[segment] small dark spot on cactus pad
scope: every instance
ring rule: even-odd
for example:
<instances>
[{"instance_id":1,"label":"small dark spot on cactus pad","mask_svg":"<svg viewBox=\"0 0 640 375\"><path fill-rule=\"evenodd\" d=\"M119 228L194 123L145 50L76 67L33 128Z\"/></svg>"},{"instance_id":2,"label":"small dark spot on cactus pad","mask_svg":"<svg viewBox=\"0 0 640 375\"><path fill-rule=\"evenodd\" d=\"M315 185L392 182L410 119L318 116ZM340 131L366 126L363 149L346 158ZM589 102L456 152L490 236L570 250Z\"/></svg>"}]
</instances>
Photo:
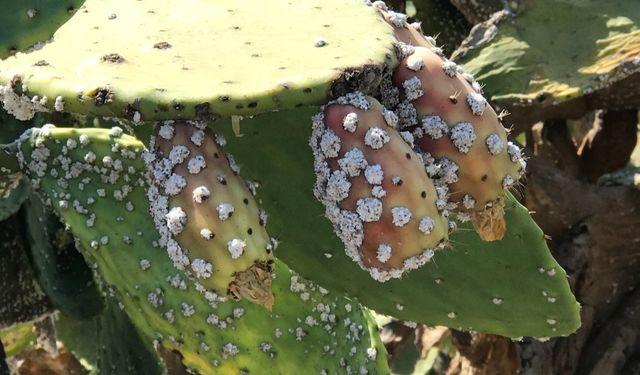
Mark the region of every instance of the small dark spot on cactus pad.
<instances>
[{"instance_id":1,"label":"small dark spot on cactus pad","mask_svg":"<svg viewBox=\"0 0 640 375\"><path fill-rule=\"evenodd\" d=\"M303 89L303 92L306 93L311 93L312 91L312 89L310 88L307 88Z\"/></svg>"},{"instance_id":2,"label":"small dark spot on cactus pad","mask_svg":"<svg viewBox=\"0 0 640 375\"><path fill-rule=\"evenodd\" d=\"M295 105L295 108L299 108L304 106L304 104L300 103L299 103Z\"/></svg>"},{"instance_id":3,"label":"small dark spot on cactus pad","mask_svg":"<svg viewBox=\"0 0 640 375\"><path fill-rule=\"evenodd\" d=\"M93 97L94 105L99 106L112 102L113 98L113 93L109 87L105 87L101 88L97 88L94 94L92 95Z\"/></svg>"},{"instance_id":4,"label":"small dark spot on cactus pad","mask_svg":"<svg viewBox=\"0 0 640 375\"><path fill-rule=\"evenodd\" d=\"M327 45L327 42L321 39L319 39L315 41L314 44L315 47L323 47Z\"/></svg>"},{"instance_id":5,"label":"small dark spot on cactus pad","mask_svg":"<svg viewBox=\"0 0 640 375\"><path fill-rule=\"evenodd\" d=\"M196 105L195 108L194 106L196 118L200 120L211 121L213 121L219 118L219 116L211 111L210 107L210 103L207 102Z\"/></svg>"},{"instance_id":6,"label":"small dark spot on cactus pad","mask_svg":"<svg viewBox=\"0 0 640 375\"><path fill-rule=\"evenodd\" d=\"M243 201L244 204L247 205L249 204L249 200L246 198L244 198Z\"/></svg>"},{"instance_id":7,"label":"small dark spot on cactus pad","mask_svg":"<svg viewBox=\"0 0 640 375\"><path fill-rule=\"evenodd\" d=\"M117 53L112 53L102 56L101 60L102 62L113 63L121 63L125 61L125 60L122 56Z\"/></svg>"},{"instance_id":8,"label":"small dark spot on cactus pad","mask_svg":"<svg viewBox=\"0 0 640 375\"><path fill-rule=\"evenodd\" d=\"M37 61L34 65L35 66L47 66L50 64L45 60L41 60Z\"/></svg>"},{"instance_id":9,"label":"small dark spot on cactus pad","mask_svg":"<svg viewBox=\"0 0 640 375\"><path fill-rule=\"evenodd\" d=\"M218 153L214 153L214 158L217 158L215 159L219 158L219 154Z\"/></svg>"},{"instance_id":10,"label":"small dark spot on cactus pad","mask_svg":"<svg viewBox=\"0 0 640 375\"><path fill-rule=\"evenodd\" d=\"M256 58L261 57L261 55L257 53L253 53L255 54L251 54L251 57Z\"/></svg>"},{"instance_id":11,"label":"small dark spot on cactus pad","mask_svg":"<svg viewBox=\"0 0 640 375\"><path fill-rule=\"evenodd\" d=\"M127 104L127 105L124 110L125 115L132 120L136 114L136 112L140 113L139 108L139 101L137 101L132 104Z\"/></svg>"},{"instance_id":12,"label":"small dark spot on cactus pad","mask_svg":"<svg viewBox=\"0 0 640 375\"><path fill-rule=\"evenodd\" d=\"M485 176L484 174L481 178L482 181L486 181L488 177L489 176L485 174Z\"/></svg>"},{"instance_id":13,"label":"small dark spot on cactus pad","mask_svg":"<svg viewBox=\"0 0 640 375\"><path fill-rule=\"evenodd\" d=\"M237 109L243 109L244 107L245 106L241 104L238 104L234 107Z\"/></svg>"},{"instance_id":14,"label":"small dark spot on cactus pad","mask_svg":"<svg viewBox=\"0 0 640 375\"><path fill-rule=\"evenodd\" d=\"M239 26L233 26L231 27L235 30L239 30L242 28Z\"/></svg>"},{"instance_id":15,"label":"small dark spot on cactus pad","mask_svg":"<svg viewBox=\"0 0 640 375\"><path fill-rule=\"evenodd\" d=\"M257 107L258 103L256 102L251 102L247 105L249 109L250 108L254 108Z\"/></svg>"},{"instance_id":16,"label":"small dark spot on cactus pad","mask_svg":"<svg viewBox=\"0 0 640 375\"><path fill-rule=\"evenodd\" d=\"M425 199L427 196L427 195L426 191L422 191L421 194L421 198Z\"/></svg>"},{"instance_id":17,"label":"small dark spot on cactus pad","mask_svg":"<svg viewBox=\"0 0 640 375\"><path fill-rule=\"evenodd\" d=\"M230 97L228 95L224 95L219 97L219 100L223 102L226 102L230 100Z\"/></svg>"},{"instance_id":18,"label":"small dark spot on cactus pad","mask_svg":"<svg viewBox=\"0 0 640 375\"><path fill-rule=\"evenodd\" d=\"M252 228L248 228L247 232L250 236L251 234L252 236L253 232Z\"/></svg>"},{"instance_id":19,"label":"small dark spot on cactus pad","mask_svg":"<svg viewBox=\"0 0 640 375\"><path fill-rule=\"evenodd\" d=\"M164 41L162 42L160 42L153 45L154 48L159 49L167 49L173 47L168 42Z\"/></svg>"},{"instance_id":20,"label":"small dark spot on cactus pad","mask_svg":"<svg viewBox=\"0 0 640 375\"><path fill-rule=\"evenodd\" d=\"M451 95L450 97L449 95L449 99L453 104L457 104L458 100L456 95Z\"/></svg>"},{"instance_id":21,"label":"small dark spot on cactus pad","mask_svg":"<svg viewBox=\"0 0 640 375\"><path fill-rule=\"evenodd\" d=\"M410 160L411 159L411 155L408 153L406 153L405 156L407 160Z\"/></svg>"},{"instance_id":22,"label":"small dark spot on cactus pad","mask_svg":"<svg viewBox=\"0 0 640 375\"><path fill-rule=\"evenodd\" d=\"M227 185L226 177L225 179L222 175L219 179L219 182L223 185Z\"/></svg>"},{"instance_id":23,"label":"small dark spot on cactus pad","mask_svg":"<svg viewBox=\"0 0 640 375\"><path fill-rule=\"evenodd\" d=\"M173 101L172 103L172 107L177 111L182 111L184 109L184 105L176 101Z\"/></svg>"}]
</instances>

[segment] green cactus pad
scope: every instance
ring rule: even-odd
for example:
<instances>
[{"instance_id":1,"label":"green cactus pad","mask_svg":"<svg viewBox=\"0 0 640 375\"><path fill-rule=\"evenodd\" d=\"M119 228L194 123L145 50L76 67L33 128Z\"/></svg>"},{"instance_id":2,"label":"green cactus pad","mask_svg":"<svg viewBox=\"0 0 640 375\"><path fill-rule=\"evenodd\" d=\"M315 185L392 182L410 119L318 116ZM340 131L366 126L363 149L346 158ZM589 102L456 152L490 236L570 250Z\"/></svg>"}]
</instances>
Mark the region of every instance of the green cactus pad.
<instances>
[{"instance_id":1,"label":"green cactus pad","mask_svg":"<svg viewBox=\"0 0 640 375\"><path fill-rule=\"evenodd\" d=\"M220 116L252 114L307 104L321 104L331 97L358 88L370 92L379 82L382 72L395 63L392 31L375 9L360 2L336 0L291 2L251 0L241 1L227 0L214 2L173 0L160 2L88 0L77 14L55 33L54 42L31 54L21 54L0 63L0 84L6 84L19 75L29 90L28 95L48 96L47 107L56 108L55 99L60 97L58 108L77 113L122 117L137 120L192 118L211 119Z\"/></svg>"},{"instance_id":2,"label":"green cactus pad","mask_svg":"<svg viewBox=\"0 0 640 375\"><path fill-rule=\"evenodd\" d=\"M3 0L0 20L0 60L17 51L22 51L40 42L44 42L51 38L56 29L71 17L84 0Z\"/></svg>"},{"instance_id":3,"label":"green cactus pad","mask_svg":"<svg viewBox=\"0 0 640 375\"><path fill-rule=\"evenodd\" d=\"M453 57L486 86L489 95L498 105L516 103L524 108L541 107L562 102L609 87L633 75L637 76L640 68L637 57L640 52L640 2L625 0L569 0L560 2L544 1L526 1L522 12L513 19L506 17L494 23L498 27L486 25L486 38L474 38L455 53ZM632 94L636 105L640 97L636 84L630 86L628 92L613 92L609 94L616 98L629 98ZM599 108L606 104L595 101ZM625 104L625 99L616 101Z\"/></svg>"},{"instance_id":4,"label":"green cactus pad","mask_svg":"<svg viewBox=\"0 0 640 375\"><path fill-rule=\"evenodd\" d=\"M452 249L439 251L431 262L401 279L379 284L348 258L339 239L335 236L329 220L324 219L324 207L315 200L312 191L315 178L312 153L307 141L311 133L311 116L318 111L315 107L262 115L241 121L239 130L243 137L237 137L229 124L218 124L214 130L226 134L227 149L235 155L245 175L261 182L257 197L270 214L268 225L271 234L280 240L281 244L276 255L303 275L329 288L341 291L358 299L362 303L378 312L417 322L442 325L469 330L484 331L512 337L529 336L542 337L568 335L579 327L578 305L569 288L565 273L549 253L541 231L535 224L524 207L510 197L506 209L507 233L502 241L483 243L468 225L462 225L450 238ZM295 125L299 131L289 131Z\"/></svg>"},{"instance_id":5,"label":"green cactus pad","mask_svg":"<svg viewBox=\"0 0 640 375\"><path fill-rule=\"evenodd\" d=\"M141 156L143 143L114 129L72 129L44 127L25 134L20 148L33 183L40 186L82 245L84 255L98 269L104 280L105 290L119 297L123 307L135 325L149 341L153 339L166 348L179 351L184 358L184 363L204 374L236 374L241 370L258 374L267 369L274 374L319 373L324 369L330 373L344 373L348 365L354 372L366 367L370 373L388 373L385 351L376 332L375 324L358 305L312 284L293 274L281 262L276 262L276 277L272 284L276 301L271 312L261 306L245 301L223 301L212 293L200 294L184 273L176 269L163 248L158 247L159 236L150 215L146 193L149 176ZM111 157L113 169L103 165L105 155ZM69 172L69 178L59 178Z\"/></svg>"},{"instance_id":6,"label":"green cactus pad","mask_svg":"<svg viewBox=\"0 0 640 375\"><path fill-rule=\"evenodd\" d=\"M63 226L53 212L46 208L37 195L32 194L24 204L20 214L24 224L23 236L29 244L27 252L39 284L55 308L68 317L79 320L88 319L100 313L104 307L103 299L99 292L91 271L81 255L76 251L72 235Z\"/></svg>"}]
</instances>

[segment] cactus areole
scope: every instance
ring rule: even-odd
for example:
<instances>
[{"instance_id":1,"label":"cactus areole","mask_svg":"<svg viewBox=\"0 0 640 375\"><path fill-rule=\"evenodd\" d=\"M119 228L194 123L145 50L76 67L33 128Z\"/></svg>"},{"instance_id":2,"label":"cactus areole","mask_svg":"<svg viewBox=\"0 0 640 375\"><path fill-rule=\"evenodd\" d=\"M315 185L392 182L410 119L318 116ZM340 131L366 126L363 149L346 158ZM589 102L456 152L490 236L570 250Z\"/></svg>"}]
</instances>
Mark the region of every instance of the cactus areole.
<instances>
[{"instance_id":1,"label":"cactus areole","mask_svg":"<svg viewBox=\"0 0 640 375\"><path fill-rule=\"evenodd\" d=\"M551 257L537 226L508 193L524 172L525 163L519 147L513 143L473 77L443 56L441 49L404 15L390 11L382 2L330 0L297 2L168 0L163 2L88 0L43 48L0 60L0 101L5 110L21 120L29 120L37 113L70 114L83 125L90 117L99 129L44 126L26 132L11 148L6 171L25 175L72 230L83 253L142 333L156 344L180 351L186 364L205 374L259 372L279 358L277 373L299 373L308 355L311 367L319 373L385 373L384 355L365 311L340 294L349 295L382 312L417 321L516 336L550 336L571 334L577 327L578 311L561 268ZM525 278L518 293L507 287L519 275ZM470 220L477 235L456 230ZM101 127L102 121L118 122L119 126ZM519 248L510 253L501 252L513 243ZM302 276L319 283L302 285ZM284 116L284 121L265 120L272 116ZM541 291L548 305L537 303Z\"/></svg>"}]
</instances>

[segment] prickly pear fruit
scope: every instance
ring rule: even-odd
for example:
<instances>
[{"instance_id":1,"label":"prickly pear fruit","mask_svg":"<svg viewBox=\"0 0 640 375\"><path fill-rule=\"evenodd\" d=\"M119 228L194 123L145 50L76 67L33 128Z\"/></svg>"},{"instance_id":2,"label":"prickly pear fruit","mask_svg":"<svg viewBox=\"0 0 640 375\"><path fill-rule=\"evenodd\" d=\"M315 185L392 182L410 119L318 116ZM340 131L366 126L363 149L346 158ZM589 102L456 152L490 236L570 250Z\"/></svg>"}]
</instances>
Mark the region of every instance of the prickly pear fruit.
<instances>
[{"instance_id":1,"label":"prickly pear fruit","mask_svg":"<svg viewBox=\"0 0 640 375\"><path fill-rule=\"evenodd\" d=\"M507 140L507 134L498 116L481 94L479 85L457 65L427 48L413 47L405 55L393 74L393 82L400 90L402 100L397 109L402 127L411 127L417 150L424 153L423 157L432 164L430 176L435 179L437 185L450 185L450 200L457 204L456 211L460 220L472 219L475 229L483 240L489 241L501 239L505 230L503 197L506 190L515 184L523 173L525 164L519 148Z\"/></svg>"},{"instance_id":2,"label":"prickly pear fruit","mask_svg":"<svg viewBox=\"0 0 640 375\"><path fill-rule=\"evenodd\" d=\"M412 151L395 129L397 117L374 99L357 92L340 98L329 104L314 118L313 131L310 142L314 153L317 178L314 194L325 205L327 218L333 223L335 231L344 243L347 254L375 279L381 282L400 277L404 271L418 268L431 259L435 250L444 246L447 240L448 223L437 207L438 196L435 187L427 175L420 157Z\"/></svg>"},{"instance_id":3,"label":"prickly pear fruit","mask_svg":"<svg viewBox=\"0 0 640 375\"><path fill-rule=\"evenodd\" d=\"M270 309L273 303L273 295L271 291L271 274L275 241L270 239L265 229L266 214L259 209L247 184L238 176L239 170L232 156L224 153L224 138L217 136L203 123L165 121L158 124L154 141L155 153L150 164L153 170L155 188L151 189L149 194L154 218L170 257L178 269L183 270L207 290L236 299L244 298L264 305Z\"/></svg>"},{"instance_id":4,"label":"prickly pear fruit","mask_svg":"<svg viewBox=\"0 0 640 375\"><path fill-rule=\"evenodd\" d=\"M153 342L158 347L179 352L185 365L201 375L226 374L366 373L387 375L386 354L369 314L356 303L307 281L289 270L284 263L276 261L277 272L273 282L273 290L276 296L272 312L245 300L235 301L223 298L208 301L182 270L177 270L160 246L159 232L149 214L151 208L146 195L152 178L142 159L144 144L130 135L111 136L109 129L91 128L78 129L45 127L31 131L21 138L20 148L27 174L49 200L77 238L79 249L100 275L106 292L117 297L126 312L147 343ZM115 168L102 165L106 157L110 157ZM121 196L123 185L128 185L126 197ZM67 145L78 146L70 150ZM58 204L64 200L70 204Z\"/></svg>"},{"instance_id":5,"label":"prickly pear fruit","mask_svg":"<svg viewBox=\"0 0 640 375\"><path fill-rule=\"evenodd\" d=\"M375 1L372 5L379 11L387 23L393 27L395 38L400 42L408 45L425 47L430 48L435 46L435 41L433 38L427 37L423 34L419 23L409 23L407 15L390 10L383 1Z\"/></svg>"}]
</instances>

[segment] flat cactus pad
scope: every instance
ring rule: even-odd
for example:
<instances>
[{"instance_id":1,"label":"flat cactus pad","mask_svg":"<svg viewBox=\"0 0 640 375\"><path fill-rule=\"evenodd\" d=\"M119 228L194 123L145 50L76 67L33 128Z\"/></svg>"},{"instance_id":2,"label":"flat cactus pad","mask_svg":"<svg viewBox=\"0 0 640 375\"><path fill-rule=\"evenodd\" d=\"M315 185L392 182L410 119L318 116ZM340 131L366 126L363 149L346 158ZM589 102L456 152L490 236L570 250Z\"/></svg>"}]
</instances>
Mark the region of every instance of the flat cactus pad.
<instances>
[{"instance_id":1,"label":"flat cactus pad","mask_svg":"<svg viewBox=\"0 0 640 375\"><path fill-rule=\"evenodd\" d=\"M54 36L54 42L31 54L19 54L0 63L0 82L5 84L20 77L28 89L27 96L48 96L47 107L81 113L122 117L137 120L192 118L210 119L233 114L252 114L304 104L322 104L328 97L358 88L368 92L378 84L382 72L395 63L392 31L376 10L358 1L333 0L292 2L251 0L233 1L172 0L159 2L119 0L115 1L89 0Z\"/></svg>"},{"instance_id":2,"label":"flat cactus pad","mask_svg":"<svg viewBox=\"0 0 640 375\"><path fill-rule=\"evenodd\" d=\"M13 53L24 50L40 43L46 42L52 36L56 29L71 17L84 0L3 0L0 18L0 60Z\"/></svg>"},{"instance_id":3,"label":"flat cactus pad","mask_svg":"<svg viewBox=\"0 0 640 375\"><path fill-rule=\"evenodd\" d=\"M604 99L592 99L599 108L623 104L636 106L640 98L637 75L640 70L640 61L637 56L640 52L640 2L631 0L568 0L564 1L526 1L522 13L513 17L505 17L500 21L492 21L477 31L487 30L484 38L477 35L455 53L454 58L479 80L485 84L489 97L497 103L506 105L514 103L531 113L531 108L541 108L586 95L594 94L634 75L636 84L629 84L627 90L611 90L604 95ZM559 116L551 112L546 114L539 110L531 122L538 121L540 116ZM509 108L516 115L516 109ZM526 116L523 112L518 118ZM506 121L515 121L512 117Z\"/></svg>"}]
</instances>

